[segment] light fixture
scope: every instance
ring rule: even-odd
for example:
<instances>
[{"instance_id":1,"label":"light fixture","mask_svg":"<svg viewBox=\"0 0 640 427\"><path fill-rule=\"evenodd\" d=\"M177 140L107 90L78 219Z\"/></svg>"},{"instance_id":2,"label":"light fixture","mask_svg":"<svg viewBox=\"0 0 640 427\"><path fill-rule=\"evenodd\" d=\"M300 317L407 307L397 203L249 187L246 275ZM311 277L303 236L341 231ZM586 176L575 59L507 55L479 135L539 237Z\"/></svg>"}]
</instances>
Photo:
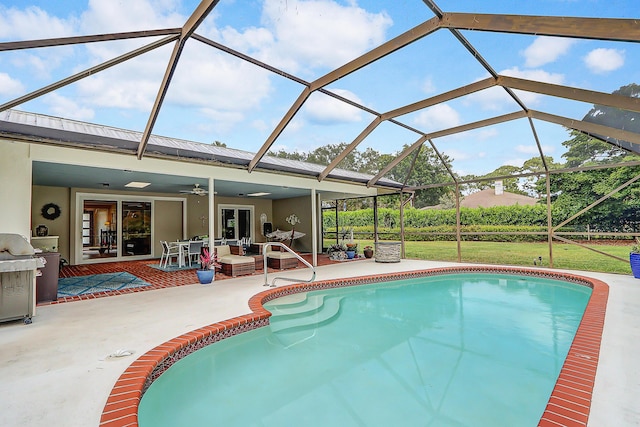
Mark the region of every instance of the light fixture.
<instances>
[{"instance_id":1,"label":"light fixture","mask_svg":"<svg viewBox=\"0 0 640 427\"><path fill-rule=\"evenodd\" d=\"M265 196L270 194L272 193L266 192L256 192L254 193L248 193L247 196L252 197L258 197Z\"/></svg>"},{"instance_id":2,"label":"light fixture","mask_svg":"<svg viewBox=\"0 0 640 427\"><path fill-rule=\"evenodd\" d=\"M134 188L144 188L150 185L152 183L144 182L132 181L125 185L125 187Z\"/></svg>"}]
</instances>

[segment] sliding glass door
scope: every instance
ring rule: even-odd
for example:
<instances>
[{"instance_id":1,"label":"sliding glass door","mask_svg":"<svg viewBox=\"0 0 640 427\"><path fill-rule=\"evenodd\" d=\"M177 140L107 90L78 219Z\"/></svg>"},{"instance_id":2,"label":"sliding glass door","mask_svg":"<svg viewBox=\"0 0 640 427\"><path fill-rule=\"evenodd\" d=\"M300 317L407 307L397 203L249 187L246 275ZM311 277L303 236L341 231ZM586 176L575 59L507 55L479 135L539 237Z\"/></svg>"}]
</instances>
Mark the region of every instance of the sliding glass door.
<instances>
[{"instance_id":1,"label":"sliding glass door","mask_svg":"<svg viewBox=\"0 0 640 427\"><path fill-rule=\"evenodd\" d=\"M123 201L121 210L122 214L122 231L121 240L123 243L123 249L122 256L151 255L152 251L151 220L151 202Z\"/></svg>"},{"instance_id":2,"label":"sliding glass door","mask_svg":"<svg viewBox=\"0 0 640 427\"><path fill-rule=\"evenodd\" d=\"M93 262L136 257L143 258L153 256L153 235L152 219L153 199L133 199L118 195L106 196L95 194L78 195L79 216L76 243L76 259L80 262ZM183 221L181 216L178 220Z\"/></svg>"}]
</instances>

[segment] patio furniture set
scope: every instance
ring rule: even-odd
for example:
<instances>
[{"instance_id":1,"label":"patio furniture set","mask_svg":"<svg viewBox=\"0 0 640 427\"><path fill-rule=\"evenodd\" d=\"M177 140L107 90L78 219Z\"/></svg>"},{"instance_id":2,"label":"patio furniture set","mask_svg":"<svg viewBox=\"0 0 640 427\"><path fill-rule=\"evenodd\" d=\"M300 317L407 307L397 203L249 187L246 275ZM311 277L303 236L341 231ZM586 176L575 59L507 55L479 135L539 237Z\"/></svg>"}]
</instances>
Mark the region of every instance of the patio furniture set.
<instances>
[{"instance_id":1,"label":"patio furniture set","mask_svg":"<svg viewBox=\"0 0 640 427\"><path fill-rule=\"evenodd\" d=\"M223 274L233 277L251 274L264 268L264 256L267 256L267 267L280 270L298 267L298 261L295 255L287 252L283 249L270 247L266 253L263 252L263 244L254 243L249 245L247 250L241 245L218 245L214 247ZM162 241L163 252L160 262L161 267L166 268L175 257L179 267L185 267L187 262L190 267L193 262L198 263L202 248L208 246L201 240L172 242Z\"/></svg>"}]
</instances>

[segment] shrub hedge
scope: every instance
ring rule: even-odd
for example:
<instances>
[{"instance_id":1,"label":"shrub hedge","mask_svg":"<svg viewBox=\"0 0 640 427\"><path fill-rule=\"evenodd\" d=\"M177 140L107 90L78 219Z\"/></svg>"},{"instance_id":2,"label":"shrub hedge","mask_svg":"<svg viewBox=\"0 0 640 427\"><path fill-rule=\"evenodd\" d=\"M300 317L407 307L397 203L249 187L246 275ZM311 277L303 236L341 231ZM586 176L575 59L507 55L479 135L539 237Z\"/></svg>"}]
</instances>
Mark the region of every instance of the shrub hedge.
<instances>
[{"instance_id":1,"label":"shrub hedge","mask_svg":"<svg viewBox=\"0 0 640 427\"><path fill-rule=\"evenodd\" d=\"M507 206L487 208L460 208L462 240L467 241L522 242L538 242L547 240L547 211L544 205L532 206ZM440 210L429 210L407 209L404 211L405 225L405 239L413 241L456 241L456 209ZM373 208L338 213L338 239L342 238L342 232L353 232L355 239L374 240L374 223ZM400 240L400 217L398 209L382 208L378 210L379 224L378 230L380 238L387 240ZM331 239L336 238L335 212L325 212L323 219L325 238ZM464 233L487 233L507 233L482 235ZM568 226L561 231L573 231Z\"/></svg>"}]
</instances>

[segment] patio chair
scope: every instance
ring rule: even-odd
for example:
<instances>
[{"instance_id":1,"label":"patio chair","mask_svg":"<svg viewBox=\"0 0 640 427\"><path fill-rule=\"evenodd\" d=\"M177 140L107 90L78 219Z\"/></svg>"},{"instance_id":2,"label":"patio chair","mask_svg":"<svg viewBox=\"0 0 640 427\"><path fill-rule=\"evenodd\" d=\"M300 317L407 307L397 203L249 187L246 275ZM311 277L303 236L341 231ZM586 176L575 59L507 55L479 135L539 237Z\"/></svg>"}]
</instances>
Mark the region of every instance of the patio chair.
<instances>
[{"instance_id":1,"label":"patio chair","mask_svg":"<svg viewBox=\"0 0 640 427\"><path fill-rule=\"evenodd\" d=\"M189 241L187 256L189 263L190 268L195 257L195 262L197 263L201 254L201 250L204 244L203 240L199 240L195 241Z\"/></svg>"},{"instance_id":2,"label":"patio chair","mask_svg":"<svg viewBox=\"0 0 640 427\"><path fill-rule=\"evenodd\" d=\"M174 244L170 244L166 241L161 241L162 248L163 252L161 256L160 265L161 268L166 268L168 264L170 259L175 257L177 262L180 255L180 250L179 246ZM164 267L163 265L164 262Z\"/></svg>"},{"instance_id":3,"label":"patio chair","mask_svg":"<svg viewBox=\"0 0 640 427\"><path fill-rule=\"evenodd\" d=\"M278 269L278 270L289 269L298 267L298 261L297 256L283 249L270 247L268 251L264 254L267 256L267 263L269 268Z\"/></svg>"}]
</instances>

